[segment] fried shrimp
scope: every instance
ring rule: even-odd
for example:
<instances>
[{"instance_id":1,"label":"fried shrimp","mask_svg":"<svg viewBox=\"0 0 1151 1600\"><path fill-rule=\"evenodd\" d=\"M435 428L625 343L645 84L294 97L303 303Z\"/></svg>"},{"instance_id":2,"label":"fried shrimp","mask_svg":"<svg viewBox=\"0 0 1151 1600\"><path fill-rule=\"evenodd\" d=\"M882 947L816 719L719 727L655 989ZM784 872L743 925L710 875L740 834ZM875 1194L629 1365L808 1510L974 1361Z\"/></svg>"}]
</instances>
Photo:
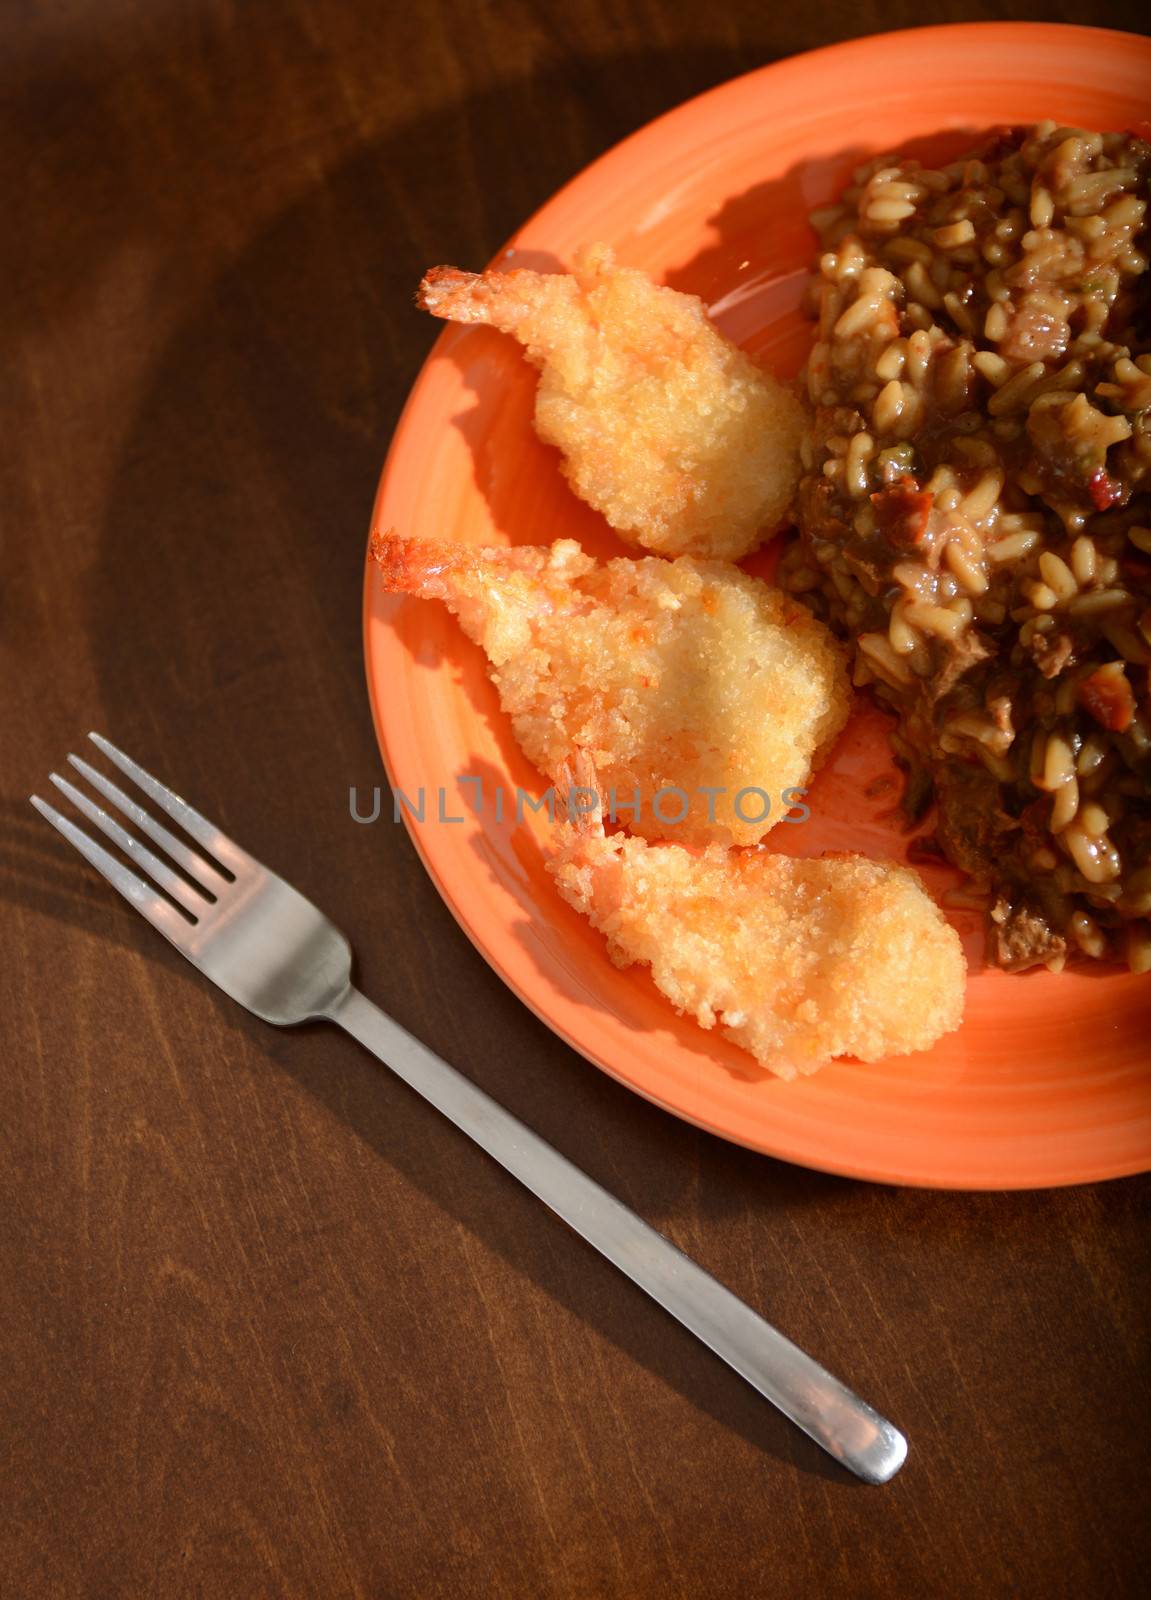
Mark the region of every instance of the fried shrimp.
<instances>
[{"instance_id":1,"label":"fried shrimp","mask_svg":"<svg viewBox=\"0 0 1151 1600\"><path fill-rule=\"evenodd\" d=\"M564 472L574 490L628 540L656 553L740 560L780 526L788 513L800 476L799 447L805 412L796 396L716 331L698 298L655 285L642 271L616 266L609 248L597 245L577 255L574 273L541 274L524 268L473 275L446 266L429 271L419 288L418 304L438 317L461 323L484 323L516 337L541 372L534 420L539 437L562 451Z\"/></svg>"},{"instance_id":2,"label":"fried shrimp","mask_svg":"<svg viewBox=\"0 0 1151 1600\"><path fill-rule=\"evenodd\" d=\"M848 1054L866 1062L925 1049L961 1022L966 970L960 941L911 869L847 854L802 860L755 850L731 852L713 844L697 855L676 844L652 844L621 834L606 837L595 804L595 773L586 758L560 773L561 792L576 795L570 820L558 829L558 847L549 867L561 895L604 934L615 965L645 964L666 999L706 1029L715 1027L782 1078L811 1073L830 1058Z\"/></svg>"},{"instance_id":3,"label":"fried shrimp","mask_svg":"<svg viewBox=\"0 0 1151 1600\"><path fill-rule=\"evenodd\" d=\"M502 703L528 759L552 779L574 747L588 750L611 797L611 810L644 838L674 837L688 844L757 842L782 816L847 718L850 692L841 648L803 606L725 562L618 558L600 565L570 540L539 548L473 549L447 543L376 536L373 551L387 589L444 601L487 654Z\"/></svg>"}]
</instances>

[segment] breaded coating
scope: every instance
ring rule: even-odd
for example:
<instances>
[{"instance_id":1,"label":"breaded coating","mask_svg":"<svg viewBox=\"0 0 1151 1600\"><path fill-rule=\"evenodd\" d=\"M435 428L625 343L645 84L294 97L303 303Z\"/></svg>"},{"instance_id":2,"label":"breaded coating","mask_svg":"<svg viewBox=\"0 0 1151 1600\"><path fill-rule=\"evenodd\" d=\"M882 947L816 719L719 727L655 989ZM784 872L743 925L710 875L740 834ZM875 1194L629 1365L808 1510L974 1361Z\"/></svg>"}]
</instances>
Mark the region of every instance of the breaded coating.
<instances>
[{"instance_id":1,"label":"breaded coating","mask_svg":"<svg viewBox=\"0 0 1151 1600\"><path fill-rule=\"evenodd\" d=\"M373 551L387 589L443 600L487 653L503 707L528 758L551 779L574 748L587 749L617 812L632 831L648 838L671 837L686 844L755 843L784 815L794 797L847 719L850 693L843 649L801 603L724 562L618 558L600 565L570 540L539 548L472 549L448 543L376 536Z\"/></svg>"},{"instance_id":2,"label":"breaded coating","mask_svg":"<svg viewBox=\"0 0 1151 1600\"><path fill-rule=\"evenodd\" d=\"M677 1009L708 1029L715 1026L781 1078L810 1073L834 1056L851 1055L865 1062L926 1049L961 1023L966 971L960 940L910 868L848 854L801 860L756 850L731 852L714 845L697 855L676 844L650 845L619 833L606 838L596 817L582 815L559 829L560 845L550 867L561 895L606 935L610 957L621 968L635 962L649 965L655 984Z\"/></svg>"},{"instance_id":3,"label":"breaded coating","mask_svg":"<svg viewBox=\"0 0 1151 1600\"><path fill-rule=\"evenodd\" d=\"M805 413L797 396L716 331L698 298L655 285L643 272L614 265L611 251L601 244L578 254L572 275L517 269L473 275L446 266L429 271L419 289L418 304L447 321L487 324L516 337L541 372L534 421L540 437L563 452L563 469L575 493L600 512L625 539L660 554L739 560L780 527L788 514L800 474L799 448Z\"/></svg>"}]
</instances>

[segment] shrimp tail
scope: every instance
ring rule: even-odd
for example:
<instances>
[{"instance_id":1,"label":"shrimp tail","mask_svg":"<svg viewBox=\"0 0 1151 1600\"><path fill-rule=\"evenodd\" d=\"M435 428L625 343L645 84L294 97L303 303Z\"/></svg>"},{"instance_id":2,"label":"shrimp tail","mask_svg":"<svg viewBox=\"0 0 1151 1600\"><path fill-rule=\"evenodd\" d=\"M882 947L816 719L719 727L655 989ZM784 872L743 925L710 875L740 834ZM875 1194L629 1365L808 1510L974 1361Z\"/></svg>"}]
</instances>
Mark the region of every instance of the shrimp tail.
<instances>
[{"instance_id":1,"label":"shrimp tail","mask_svg":"<svg viewBox=\"0 0 1151 1600\"><path fill-rule=\"evenodd\" d=\"M603 838L604 834L604 806L593 759L586 750L577 749L559 764L556 775L556 794L568 825L578 836Z\"/></svg>"},{"instance_id":2,"label":"shrimp tail","mask_svg":"<svg viewBox=\"0 0 1151 1600\"><path fill-rule=\"evenodd\" d=\"M424 598L449 600L453 591L451 578L475 562L475 553L452 542L401 538L392 531L374 530L371 537L371 555L379 570L384 588L389 592L404 593Z\"/></svg>"},{"instance_id":3,"label":"shrimp tail","mask_svg":"<svg viewBox=\"0 0 1151 1600\"><path fill-rule=\"evenodd\" d=\"M574 292L573 282L564 275L544 275L528 269L471 273L443 265L425 273L416 295L416 306L442 319L458 323L487 325L521 338L525 337L525 326L534 326L541 308L558 297L569 298Z\"/></svg>"},{"instance_id":4,"label":"shrimp tail","mask_svg":"<svg viewBox=\"0 0 1151 1600\"><path fill-rule=\"evenodd\" d=\"M479 275L448 266L430 268L420 283L416 296L416 303L419 308L445 320L461 322L489 322L492 293L491 274Z\"/></svg>"},{"instance_id":5,"label":"shrimp tail","mask_svg":"<svg viewBox=\"0 0 1151 1600\"><path fill-rule=\"evenodd\" d=\"M555 347L557 336L562 339L565 325L564 309L574 307L582 293L575 279L566 273L542 273L529 269L489 270L479 275L444 266L431 269L424 277L416 294L416 306L442 319L457 323L489 326L516 338L525 348L531 362L541 366Z\"/></svg>"}]
</instances>

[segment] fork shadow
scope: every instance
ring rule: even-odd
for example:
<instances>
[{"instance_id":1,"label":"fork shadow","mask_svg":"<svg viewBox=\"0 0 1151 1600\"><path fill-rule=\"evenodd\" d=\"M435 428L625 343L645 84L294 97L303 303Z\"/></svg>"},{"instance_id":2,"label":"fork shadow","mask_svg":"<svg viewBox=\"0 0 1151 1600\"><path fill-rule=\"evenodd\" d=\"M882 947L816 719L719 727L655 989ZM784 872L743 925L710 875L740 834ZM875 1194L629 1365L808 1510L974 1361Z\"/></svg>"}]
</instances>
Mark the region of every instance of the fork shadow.
<instances>
[{"instance_id":1,"label":"fork shadow","mask_svg":"<svg viewBox=\"0 0 1151 1600\"><path fill-rule=\"evenodd\" d=\"M136 917L132 912L121 914L114 897L96 874L79 869L76 851L31 806L0 795L0 899L32 913L62 922L84 933L95 933L121 948L136 948ZM50 788L45 798L57 799Z\"/></svg>"},{"instance_id":2,"label":"fork shadow","mask_svg":"<svg viewBox=\"0 0 1151 1600\"><path fill-rule=\"evenodd\" d=\"M329 1059L282 1034L265 1046L281 1068L351 1128L359 1139L545 1294L593 1328L622 1354L679 1393L690 1405L770 1457L836 1483L857 1486L856 1480L777 1413L678 1323L643 1301L642 1292L603 1262L591 1246L552 1217L541 1227L538 1200L486 1162L486 1178L469 1168L465 1188L460 1181L463 1135L428 1139L427 1110L380 1069L349 1041L342 1041L342 1073L334 1078ZM502 1039L514 1047L495 1083L483 1084L490 1071L476 1058L465 1069L515 1114L691 1254L694 1240L673 1220L682 1203L674 1175L720 1158L727 1182L757 1196L760 1206L826 1202L828 1190L849 1190L850 1182L813 1173L780 1172L780 1165L681 1126L670 1133L660 1112L639 1108L635 1096L564 1049L541 1023L518 1010ZM616 1161L608 1168L598 1141L587 1132L607 1121L615 1128ZM581 1135L573 1133L571 1107L580 1106ZM494 1009L502 1010L509 993L501 988ZM716 1207L699 1207L707 1219L715 1221ZM645 1176L621 1182L622 1171ZM690 1149L699 1144L718 1147L707 1152Z\"/></svg>"}]
</instances>

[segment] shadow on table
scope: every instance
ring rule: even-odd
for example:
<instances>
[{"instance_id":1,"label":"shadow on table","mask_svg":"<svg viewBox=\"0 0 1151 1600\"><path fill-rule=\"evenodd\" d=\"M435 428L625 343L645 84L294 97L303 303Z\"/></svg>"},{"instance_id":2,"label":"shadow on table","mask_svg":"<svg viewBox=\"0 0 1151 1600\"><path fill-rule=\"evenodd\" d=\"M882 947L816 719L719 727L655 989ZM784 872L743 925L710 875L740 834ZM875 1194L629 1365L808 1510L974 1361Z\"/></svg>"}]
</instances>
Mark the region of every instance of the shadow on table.
<instances>
[{"instance_id":1,"label":"shadow on table","mask_svg":"<svg viewBox=\"0 0 1151 1600\"><path fill-rule=\"evenodd\" d=\"M379 1000L404 1018L404 977L429 962L422 986L467 963L469 993L483 997L482 1016L445 1019L438 1045L586 1169L647 1215L675 1217L686 1186L705 1164L722 1171L725 1194L690 1202L706 1216L739 1215L745 1195L770 1212L853 1193L845 1180L791 1170L676 1123L582 1062L521 1010L449 921L400 828L369 830L349 871L347 782L379 768L362 682L359 624L364 535L383 450L405 394L437 330L409 304L422 270L436 259L477 266L587 156L685 96L759 63L734 49L586 62L496 89L396 132L339 167L249 243L182 326L158 363L125 445L105 517L100 573L134 572L130 615L115 577L93 578L89 621L110 733L321 902L359 945L367 972L388 974L394 991L371 984ZM537 1202L497 1177L459 1183L463 1149L349 1044L335 1073L332 1048L270 1032L214 993L227 1027L238 1027L363 1141L528 1278L727 1429L803 1471L848 1483L850 1477L607 1266L574 1270L584 1245L537 1221ZM80 926L107 925L103 886L84 876L65 844L18 829L3 892ZM373 888L384 872L399 886L413 947L395 952ZM122 911L113 936L201 982L141 921ZM556 155L538 133L541 108L584 129ZM227 772L242 765L247 781L229 802ZM322 683L310 659L320 650L331 669ZM400 217L436 218L426 230L405 228ZM436 927L434 946L419 943L420 926ZM483 166L501 177L477 193ZM605 1169L604 1145L615 1151L618 1170Z\"/></svg>"},{"instance_id":2,"label":"shadow on table","mask_svg":"<svg viewBox=\"0 0 1151 1600\"><path fill-rule=\"evenodd\" d=\"M277 1063L435 1204L549 1296L591 1327L629 1358L678 1391L693 1406L770 1456L836 1482L856 1483L735 1375L556 1218L540 1219L540 1203L480 1156L468 1153L464 1134L439 1132L436 1112L416 1102L365 1055L357 1063L349 1052L345 1070L335 1077L330 1063L278 1036L269 1042ZM619 1197L651 1216L645 1175L656 1174L655 1188L662 1186L661 1166L680 1160L694 1169L717 1158L732 1189L739 1183L730 1168L743 1168L744 1192L762 1209L826 1201L828 1189L853 1187L846 1180L782 1169L781 1165L676 1124L670 1132L667 1119L656 1110L637 1116L635 1097L569 1053L557 1065L555 1040L543 1025L520 1014L515 1023L515 1064L523 1066L528 1056L551 1077L551 1115L542 1114L536 1081L524 1095L506 1079L477 1067L470 1075L486 1081L498 1098ZM614 1119L612 1146L627 1145L636 1163L627 1182L589 1145L587 1135L606 1118ZM694 1206L708 1221L741 1209L726 1199ZM683 1230L665 1222L656 1224L690 1254L697 1250ZM573 1138L571 1108L578 1105L582 1130ZM702 1155L688 1146L715 1146Z\"/></svg>"},{"instance_id":3,"label":"shadow on table","mask_svg":"<svg viewBox=\"0 0 1151 1600\"><path fill-rule=\"evenodd\" d=\"M271 1058L366 1146L511 1266L703 1412L766 1453L806 1471L854 1486L855 1481L801 1434L580 1240L552 1218L540 1221L540 1204L477 1152L468 1153L463 1134L443 1131L436 1115L357 1047L317 1027L281 1032L259 1023L209 985L132 910L128 909L35 814L26 830L18 814L10 830L17 843L0 861L0 891L41 914L66 921L103 942L166 967L165 980L201 989L218 1012L221 1032L238 1031L250 1039L255 1056ZM689 1204L707 1223L739 1218L744 1194L762 1210L825 1202L838 1189L846 1198L855 1185L833 1177L792 1169L677 1123L580 1060L519 1005L453 927L449 936L452 961L475 961L488 991L475 1021L502 1044L497 1052L472 1037L470 1073L513 1111L692 1253L693 1241L674 1221L685 1205L684 1187L708 1168L719 1173L724 1193L696 1194ZM405 1021L404 998L376 980L389 967L386 954L353 936L368 953L367 987L380 1002ZM416 916L444 914L431 883L418 874L425 905L411 907Z\"/></svg>"},{"instance_id":4,"label":"shadow on table","mask_svg":"<svg viewBox=\"0 0 1151 1600\"><path fill-rule=\"evenodd\" d=\"M136 948L136 933L127 918L120 914L113 893L79 858L76 851L28 803L0 796L0 900L108 940L120 948ZM44 775L36 790L49 803L66 812L70 809ZM131 922L140 921L132 912Z\"/></svg>"}]
</instances>

